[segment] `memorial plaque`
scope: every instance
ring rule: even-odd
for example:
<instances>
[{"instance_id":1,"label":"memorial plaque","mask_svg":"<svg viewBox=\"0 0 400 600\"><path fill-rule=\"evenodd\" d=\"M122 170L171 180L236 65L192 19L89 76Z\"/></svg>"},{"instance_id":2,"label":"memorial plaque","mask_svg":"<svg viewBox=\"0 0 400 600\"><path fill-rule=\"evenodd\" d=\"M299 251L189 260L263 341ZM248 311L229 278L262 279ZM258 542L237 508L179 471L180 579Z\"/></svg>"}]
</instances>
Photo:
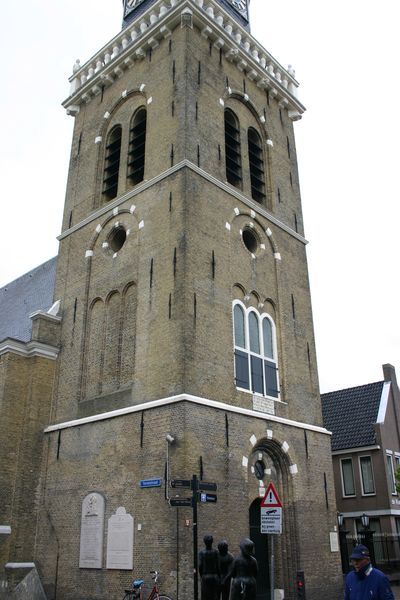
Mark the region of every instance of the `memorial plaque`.
<instances>
[{"instance_id":1,"label":"memorial plaque","mask_svg":"<svg viewBox=\"0 0 400 600\"><path fill-rule=\"evenodd\" d=\"M116 514L111 516L108 522L107 551L107 561L106 565L107 569L133 570L133 533L134 521L132 516L126 513L125 507L118 507Z\"/></svg>"},{"instance_id":2,"label":"memorial plaque","mask_svg":"<svg viewBox=\"0 0 400 600\"><path fill-rule=\"evenodd\" d=\"M263 412L265 413L274 415L275 413L275 404L273 400L256 396L253 396L253 410L259 412Z\"/></svg>"},{"instance_id":3,"label":"memorial plaque","mask_svg":"<svg viewBox=\"0 0 400 600\"><path fill-rule=\"evenodd\" d=\"M80 545L80 549L79 568L101 569L103 565L103 546L104 524L105 501L103 496L94 492L84 498L82 505Z\"/></svg>"}]
</instances>

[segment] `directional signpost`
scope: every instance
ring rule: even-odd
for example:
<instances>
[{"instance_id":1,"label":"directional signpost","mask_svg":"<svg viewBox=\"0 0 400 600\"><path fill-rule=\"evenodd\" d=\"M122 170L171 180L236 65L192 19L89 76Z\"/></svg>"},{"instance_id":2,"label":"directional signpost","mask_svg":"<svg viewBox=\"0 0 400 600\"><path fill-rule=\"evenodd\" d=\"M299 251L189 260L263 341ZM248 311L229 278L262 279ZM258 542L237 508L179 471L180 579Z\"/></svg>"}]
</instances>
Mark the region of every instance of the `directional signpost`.
<instances>
[{"instance_id":1,"label":"directional signpost","mask_svg":"<svg viewBox=\"0 0 400 600\"><path fill-rule=\"evenodd\" d=\"M274 535L282 533L282 504L275 487L271 481L260 504L261 516L261 533L271 535L271 559L270 570L271 598L274 598L274 588L275 584L274 579Z\"/></svg>"},{"instance_id":2,"label":"directional signpost","mask_svg":"<svg viewBox=\"0 0 400 600\"><path fill-rule=\"evenodd\" d=\"M170 506L181 507L191 507L192 505L192 498L184 498L178 497L180 498L171 498L169 502L170 502Z\"/></svg>"},{"instance_id":3,"label":"directional signpost","mask_svg":"<svg viewBox=\"0 0 400 600\"><path fill-rule=\"evenodd\" d=\"M194 594L193 599L198 600L198 513L197 508L198 503L217 503L217 495L209 492L217 492L217 484L213 482L204 482L198 479L194 474L191 480L183 479L174 479L170 481L171 487L175 489L190 489L193 497L189 498L178 497L169 499L170 506L183 507L192 506L193 512L193 562L194 584Z\"/></svg>"}]
</instances>

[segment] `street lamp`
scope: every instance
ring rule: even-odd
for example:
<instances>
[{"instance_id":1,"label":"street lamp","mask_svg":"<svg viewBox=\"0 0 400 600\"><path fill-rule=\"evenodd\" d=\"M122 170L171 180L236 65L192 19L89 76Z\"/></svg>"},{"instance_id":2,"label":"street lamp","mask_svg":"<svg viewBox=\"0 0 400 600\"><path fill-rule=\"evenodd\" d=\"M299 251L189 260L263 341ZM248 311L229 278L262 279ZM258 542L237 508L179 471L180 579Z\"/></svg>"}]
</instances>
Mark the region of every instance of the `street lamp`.
<instances>
[{"instance_id":1,"label":"street lamp","mask_svg":"<svg viewBox=\"0 0 400 600\"><path fill-rule=\"evenodd\" d=\"M365 545L369 550L371 562L374 566L376 564L375 559L374 544L373 535L373 531L371 531L369 527L370 523L370 517L365 512L361 516L361 520L364 530L364 535Z\"/></svg>"},{"instance_id":2,"label":"street lamp","mask_svg":"<svg viewBox=\"0 0 400 600\"><path fill-rule=\"evenodd\" d=\"M342 573L348 573L350 569L349 561L349 557L347 543L347 535L348 531L345 530L343 526L344 524L344 517L343 513L338 512L337 517L339 529L339 541L341 558L342 568Z\"/></svg>"},{"instance_id":3,"label":"street lamp","mask_svg":"<svg viewBox=\"0 0 400 600\"><path fill-rule=\"evenodd\" d=\"M370 518L366 513L363 513L361 517L362 524L365 530L369 528Z\"/></svg>"}]
</instances>

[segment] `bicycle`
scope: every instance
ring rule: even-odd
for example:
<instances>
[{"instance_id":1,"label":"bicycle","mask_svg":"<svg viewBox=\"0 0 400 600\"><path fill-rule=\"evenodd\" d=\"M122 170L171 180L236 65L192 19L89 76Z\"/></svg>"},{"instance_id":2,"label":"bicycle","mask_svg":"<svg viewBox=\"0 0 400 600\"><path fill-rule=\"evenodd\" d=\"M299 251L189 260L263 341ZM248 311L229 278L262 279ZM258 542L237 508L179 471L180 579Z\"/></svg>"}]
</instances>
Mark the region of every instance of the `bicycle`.
<instances>
[{"instance_id":1,"label":"bicycle","mask_svg":"<svg viewBox=\"0 0 400 600\"><path fill-rule=\"evenodd\" d=\"M151 571L152 577L154 584L152 589L147 599L143 596L144 590L142 589L145 583L143 579L137 579L132 582L130 589L125 589L125 595L123 600L173 600L169 596L161 594L159 590L158 583L159 571Z\"/></svg>"}]
</instances>

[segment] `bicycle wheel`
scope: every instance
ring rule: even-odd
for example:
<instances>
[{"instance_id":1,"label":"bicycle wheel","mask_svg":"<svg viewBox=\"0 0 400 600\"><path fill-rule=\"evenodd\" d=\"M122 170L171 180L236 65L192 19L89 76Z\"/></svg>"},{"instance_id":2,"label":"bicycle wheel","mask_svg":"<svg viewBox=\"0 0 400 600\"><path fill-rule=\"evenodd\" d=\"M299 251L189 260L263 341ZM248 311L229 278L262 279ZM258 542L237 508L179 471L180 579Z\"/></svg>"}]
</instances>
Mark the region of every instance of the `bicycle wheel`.
<instances>
[{"instance_id":1,"label":"bicycle wheel","mask_svg":"<svg viewBox=\"0 0 400 600\"><path fill-rule=\"evenodd\" d=\"M169 596L163 595L159 595L158 600L172 600Z\"/></svg>"}]
</instances>

